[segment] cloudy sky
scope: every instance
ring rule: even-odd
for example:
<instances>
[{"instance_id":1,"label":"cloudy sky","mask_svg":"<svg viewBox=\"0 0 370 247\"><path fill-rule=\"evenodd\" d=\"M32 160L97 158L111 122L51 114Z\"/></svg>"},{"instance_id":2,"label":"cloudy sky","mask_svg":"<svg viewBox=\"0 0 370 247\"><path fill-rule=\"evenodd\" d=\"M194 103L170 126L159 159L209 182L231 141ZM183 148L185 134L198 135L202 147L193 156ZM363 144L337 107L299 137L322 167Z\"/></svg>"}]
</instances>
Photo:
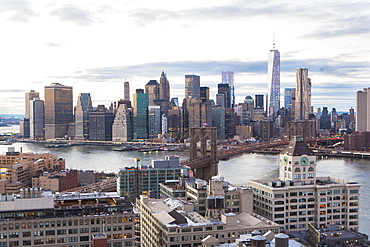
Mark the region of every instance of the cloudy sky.
<instances>
[{"instance_id":1,"label":"cloudy sky","mask_svg":"<svg viewBox=\"0 0 370 247\"><path fill-rule=\"evenodd\" d=\"M94 106L101 104L107 105L123 97L123 81L130 81L131 89L142 88L151 79L158 80L162 70L166 71L171 87L171 97L184 98L184 75L193 73L201 76L201 85L210 87L213 99L216 92L217 84L221 82L221 70L235 71L236 101L241 102L246 95L267 94L267 55L272 46L275 31L276 48L281 52L281 89L295 86L295 68L307 67L312 81L312 103L315 108L325 106L346 112L349 107L355 107L355 92L370 85L370 24L370 4L368 0L351 1L313 0L292 1L248 0L201 0L174 1L166 0L113 0L97 1L93 0L55 1L0 0L0 25L1 29L0 48L0 113L24 114L24 93L32 89L40 92L43 99L44 86L56 82L73 87L75 100L78 93L87 92L91 93Z\"/></svg>"}]
</instances>

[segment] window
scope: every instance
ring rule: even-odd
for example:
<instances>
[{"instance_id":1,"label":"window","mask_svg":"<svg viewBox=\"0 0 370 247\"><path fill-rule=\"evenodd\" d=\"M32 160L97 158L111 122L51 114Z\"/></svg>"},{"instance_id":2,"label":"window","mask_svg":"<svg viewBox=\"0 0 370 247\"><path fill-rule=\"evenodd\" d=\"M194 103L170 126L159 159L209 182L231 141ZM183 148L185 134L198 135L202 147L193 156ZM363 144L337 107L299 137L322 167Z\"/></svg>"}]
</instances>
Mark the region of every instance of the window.
<instances>
[{"instance_id":1,"label":"window","mask_svg":"<svg viewBox=\"0 0 370 247\"><path fill-rule=\"evenodd\" d=\"M68 233L71 234L77 234L78 233L78 229L76 228L72 228L74 229L68 229Z\"/></svg>"},{"instance_id":2,"label":"window","mask_svg":"<svg viewBox=\"0 0 370 247\"><path fill-rule=\"evenodd\" d=\"M299 168L295 168L294 172L301 172L301 169Z\"/></svg>"},{"instance_id":3,"label":"window","mask_svg":"<svg viewBox=\"0 0 370 247\"><path fill-rule=\"evenodd\" d=\"M301 175L299 174L294 174L294 179L300 179L301 177Z\"/></svg>"}]
</instances>

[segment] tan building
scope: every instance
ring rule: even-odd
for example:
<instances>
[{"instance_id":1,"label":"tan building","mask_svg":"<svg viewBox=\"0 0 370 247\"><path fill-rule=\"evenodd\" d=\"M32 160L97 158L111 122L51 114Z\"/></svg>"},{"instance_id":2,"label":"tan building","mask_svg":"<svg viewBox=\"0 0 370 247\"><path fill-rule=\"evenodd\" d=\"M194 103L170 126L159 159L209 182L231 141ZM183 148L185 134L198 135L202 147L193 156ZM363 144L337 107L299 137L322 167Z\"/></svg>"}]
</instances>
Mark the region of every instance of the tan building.
<instances>
[{"instance_id":1,"label":"tan building","mask_svg":"<svg viewBox=\"0 0 370 247\"><path fill-rule=\"evenodd\" d=\"M186 246L191 247L200 246L202 240L209 235L216 238L222 243L230 243L235 241L240 235L250 233L256 229L263 233L270 231L277 233L281 230L279 225L263 217L246 213L241 213L237 215L233 213L222 213L219 219L209 219L202 216L193 210L193 204L184 202L178 199L150 199L145 196L141 196L137 201L137 207L140 217L141 247L171 247Z\"/></svg>"},{"instance_id":2,"label":"tan building","mask_svg":"<svg viewBox=\"0 0 370 247\"><path fill-rule=\"evenodd\" d=\"M45 190L55 191L60 192L65 191L78 187L78 174L77 170L69 170L69 171L47 172L43 172L43 174L37 177L33 177L32 180L32 187L35 188L41 188Z\"/></svg>"},{"instance_id":3,"label":"tan building","mask_svg":"<svg viewBox=\"0 0 370 247\"><path fill-rule=\"evenodd\" d=\"M47 197L29 198L15 198L12 194L2 197L0 203L0 245L3 246L72 246L87 247L91 246L93 240L93 236L104 233L106 237L107 246L115 247L131 246L135 246L135 215L132 211L132 204L123 198L118 196L117 193L112 193L62 194Z\"/></svg>"},{"instance_id":4,"label":"tan building","mask_svg":"<svg viewBox=\"0 0 370 247\"><path fill-rule=\"evenodd\" d=\"M254 206L254 212L259 214L275 222L283 225L286 231L308 230L309 223L317 227L322 228L330 224L340 224L344 226L348 229L358 230L360 185L358 183L330 177L316 177L316 157L306 145L303 141L303 137L295 137L288 145L286 149L281 152L279 166L279 180L253 180L248 183L253 188Z\"/></svg>"}]
</instances>

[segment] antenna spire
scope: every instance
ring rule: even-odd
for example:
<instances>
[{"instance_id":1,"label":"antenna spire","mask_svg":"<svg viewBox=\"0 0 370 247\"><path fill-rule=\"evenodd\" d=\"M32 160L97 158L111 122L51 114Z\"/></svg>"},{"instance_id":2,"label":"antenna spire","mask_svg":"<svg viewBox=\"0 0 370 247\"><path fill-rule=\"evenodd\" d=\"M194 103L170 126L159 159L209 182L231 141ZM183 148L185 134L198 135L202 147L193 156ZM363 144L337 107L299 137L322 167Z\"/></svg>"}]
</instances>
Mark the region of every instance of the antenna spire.
<instances>
[{"instance_id":1,"label":"antenna spire","mask_svg":"<svg viewBox=\"0 0 370 247\"><path fill-rule=\"evenodd\" d=\"M275 49L275 29L273 29L273 49Z\"/></svg>"}]
</instances>

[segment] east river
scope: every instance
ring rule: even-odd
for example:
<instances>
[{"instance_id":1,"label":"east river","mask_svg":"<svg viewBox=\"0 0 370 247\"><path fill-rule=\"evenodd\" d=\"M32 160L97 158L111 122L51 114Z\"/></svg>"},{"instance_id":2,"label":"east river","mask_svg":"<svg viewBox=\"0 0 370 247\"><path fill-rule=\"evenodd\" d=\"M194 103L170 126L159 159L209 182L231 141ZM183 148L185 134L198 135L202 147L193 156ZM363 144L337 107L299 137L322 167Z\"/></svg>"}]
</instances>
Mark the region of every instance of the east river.
<instances>
[{"instance_id":1,"label":"east river","mask_svg":"<svg viewBox=\"0 0 370 247\"><path fill-rule=\"evenodd\" d=\"M0 155L5 154L9 147L14 147L16 151L29 152L49 152L66 159L66 168L85 170L91 170L109 172L118 172L120 168L136 165L134 158L139 156L140 160L140 165L149 165L153 159L162 159L167 155L178 155L182 159L187 159L189 154L186 152L165 152L161 151L157 152L145 153L135 151L117 152L112 150L118 147L84 146L78 146L54 148L46 148L45 144L37 143L15 143L11 145L0 145ZM360 231L370 236L370 186L369 182L370 168L370 160L337 158L319 158L317 162L317 176L328 176L335 177L357 182L362 184L360 202ZM219 174L232 184L239 185L247 185L249 180L254 179L272 179L278 177L278 155L245 154L233 158L227 161L220 161L219 166ZM15 128L7 127L0 127L0 133L13 130Z\"/></svg>"}]
</instances>

